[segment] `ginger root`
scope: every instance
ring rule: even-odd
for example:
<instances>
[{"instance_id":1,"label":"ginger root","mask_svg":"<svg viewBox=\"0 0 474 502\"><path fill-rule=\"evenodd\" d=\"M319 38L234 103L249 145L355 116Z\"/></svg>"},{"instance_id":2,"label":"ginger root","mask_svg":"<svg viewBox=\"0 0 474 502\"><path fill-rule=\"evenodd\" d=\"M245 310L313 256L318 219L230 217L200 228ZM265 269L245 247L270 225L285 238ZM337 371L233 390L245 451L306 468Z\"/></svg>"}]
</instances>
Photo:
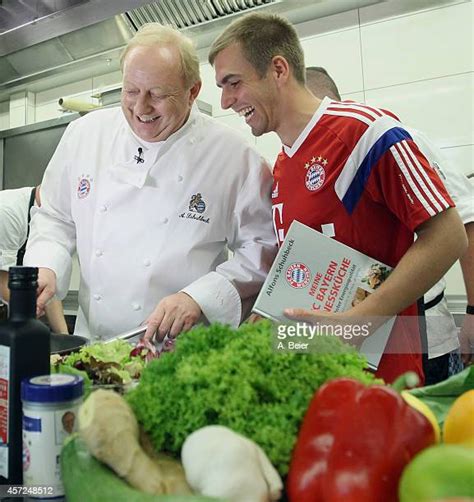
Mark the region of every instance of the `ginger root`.
<instances>
[{"instance_id":1,"label":"ginger root","mask_svg":"<svg viewBox=\"0 0 474 502\"><path fill-rule=\"evenodd\" d=\"M166 483L161 469L143 450L139 441L139 426L133 412L126 401L116 392L99 389L92 393L80 408L79 413L79 434L84 440L89 451L99 460L107 465L132 486L142 491L152 494L162 494L167 493Z\"/></svg>"}]
</instances>

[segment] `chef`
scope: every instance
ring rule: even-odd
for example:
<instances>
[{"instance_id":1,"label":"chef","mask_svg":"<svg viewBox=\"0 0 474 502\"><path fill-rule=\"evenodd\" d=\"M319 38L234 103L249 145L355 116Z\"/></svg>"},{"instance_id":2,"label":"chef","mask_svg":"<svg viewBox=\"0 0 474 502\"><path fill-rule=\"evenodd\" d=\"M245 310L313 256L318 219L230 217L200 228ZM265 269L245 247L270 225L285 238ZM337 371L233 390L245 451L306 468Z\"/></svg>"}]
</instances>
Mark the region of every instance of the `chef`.
<instances>
[{"instance_id":1,"label":"chef","mask_svg":"<svg viewBox=\"0 0 474 502\"><path fill-rule=\"evenodd\" d=\"M34 205L41 206L40 186L33 187L29 186L15 189L0 190L0 305L2 300L9 301L10 297L10 291L8 287L8 273L10 267L22 265L29 232L30 210ZM57 299L52 299L46 309L46 317L51 330L56 333L68 334L68 329L64 314L62 303Z\"/></svg>"},{"instance_id":2,"label":"chef","mask_svg":"<svg viewBox=\"0 0 474 502\"><path fill-rule=\"evenodd\" d=\"M42 185L42 206L34 210L25 264L39 266L38 310L42 310L54 294L64 297L68 288L73 252L77 250L80 267L79 311L75 333L103 340L144 323L149 325L144 338L161 340L167 335L173 338L200 321L219 322L237 326L244 318L268 271L276 251L271 219L271 177L269 167L256 151L231 129L200 113L195 102L201 86L198 57L189 39L174 29L153 23L141 28L125 48L122 58L123 85L121 107L95 111L71 123L65 132L46 170ZM234 253L228 258L228 248Z\"/></svg>"}]
</instances>

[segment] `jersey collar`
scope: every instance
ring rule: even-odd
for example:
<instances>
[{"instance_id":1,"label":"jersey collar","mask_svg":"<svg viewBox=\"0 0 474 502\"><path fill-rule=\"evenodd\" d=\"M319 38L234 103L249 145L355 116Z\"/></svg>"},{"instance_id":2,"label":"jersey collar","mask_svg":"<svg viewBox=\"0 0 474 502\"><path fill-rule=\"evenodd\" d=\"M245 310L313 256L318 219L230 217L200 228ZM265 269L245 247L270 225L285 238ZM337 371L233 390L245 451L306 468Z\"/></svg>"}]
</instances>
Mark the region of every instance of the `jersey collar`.
<instances>
[{"instance_id":1,"label":"jersey collar","mask_svg":"<svg viewBox=\"0 0 474 502\"><path fill-rule=\"evenodd\" d=\"M288 145L283 145L283 149L286 154L290 158L294 156L300 147L304 142L319 120L325 112L328 106L332 100L325 96L321 103L310 120L291 147L286 146Z\"/></svg>"}]
</instances>

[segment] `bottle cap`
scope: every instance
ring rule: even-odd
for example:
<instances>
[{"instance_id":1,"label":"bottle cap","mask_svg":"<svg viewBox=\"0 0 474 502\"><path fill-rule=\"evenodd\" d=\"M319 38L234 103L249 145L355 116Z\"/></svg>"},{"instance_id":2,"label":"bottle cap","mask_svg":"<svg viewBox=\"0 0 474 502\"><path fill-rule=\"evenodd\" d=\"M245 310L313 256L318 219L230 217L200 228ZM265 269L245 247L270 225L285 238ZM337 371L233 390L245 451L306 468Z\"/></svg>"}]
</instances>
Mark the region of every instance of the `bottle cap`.
<instances>
[{"instance_id":1,"label":"bottle cap","mask_svg":"<svg viewBox=\"0 0 474 502\"><path fill-rule=\"evenodd\" d=\"M74 400L82 396L83 392L83 378L77 375L61 374L57 374L45 375L23 380L21 384L21 398L23 401L39 403L54 403Z\"/></svg>"},{"instance_id":2,"label":"bottle cap","mask_svg":"<svg viewBox=\"0 0 474 502\"><path fill-rule=\"evenodd\" d=\"M29 289L34 288L35 290L37 286L38 272L38 267L15 266L9 268L9 281L8 285L10 289Z\"/></svg>"}]
</instances>

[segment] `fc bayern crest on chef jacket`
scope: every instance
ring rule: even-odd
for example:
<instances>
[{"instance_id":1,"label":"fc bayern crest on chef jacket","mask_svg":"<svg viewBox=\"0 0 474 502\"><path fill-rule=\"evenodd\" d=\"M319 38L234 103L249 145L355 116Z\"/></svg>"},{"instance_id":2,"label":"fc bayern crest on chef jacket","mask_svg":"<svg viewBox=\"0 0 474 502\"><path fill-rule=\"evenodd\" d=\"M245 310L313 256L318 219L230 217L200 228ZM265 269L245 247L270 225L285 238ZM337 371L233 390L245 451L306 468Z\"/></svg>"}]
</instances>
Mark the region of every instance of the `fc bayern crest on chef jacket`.
<instances>
[{"instance_id":1,"label":"fc bayern crest on chef jacket","mask_svg":"<svg viewBox=\"0 0 474 502\"><path fill-rule=\"evenodd\" d=\"M300 289L305 287L309 284L311 276L310 271L307 266L302 263L293 263L287 268L286 273L286 279L289 284L294 288Z\"/></svg>"},{"instance_id":2,"label":"fc bayern crest on chef jacket","mask_svg":"<svg viewBox=\"0 0 474 502\"><path fill-rule=\"evenodd\" d=\"M325 181L326 177L325 167L328 162L324 157L318 156L318 158L314 157L308 162L304 166L307 171L305 177L305 184L307 189L311 191L316 191L320 189L323 185Z\"/></svg>"},{"instance_id":3,"label":"fc bayern crest on chef jacket","mask_svg":"<svg viewBox=\"0 0 474 502\"><path fill-rule=\"evenodd\" d=\"M77 192L77 196L79 199L83 199L87 197L88 196L90 192L93 179L88 175L81 175L78 179Z\"/></svg>"}]
</instances>

